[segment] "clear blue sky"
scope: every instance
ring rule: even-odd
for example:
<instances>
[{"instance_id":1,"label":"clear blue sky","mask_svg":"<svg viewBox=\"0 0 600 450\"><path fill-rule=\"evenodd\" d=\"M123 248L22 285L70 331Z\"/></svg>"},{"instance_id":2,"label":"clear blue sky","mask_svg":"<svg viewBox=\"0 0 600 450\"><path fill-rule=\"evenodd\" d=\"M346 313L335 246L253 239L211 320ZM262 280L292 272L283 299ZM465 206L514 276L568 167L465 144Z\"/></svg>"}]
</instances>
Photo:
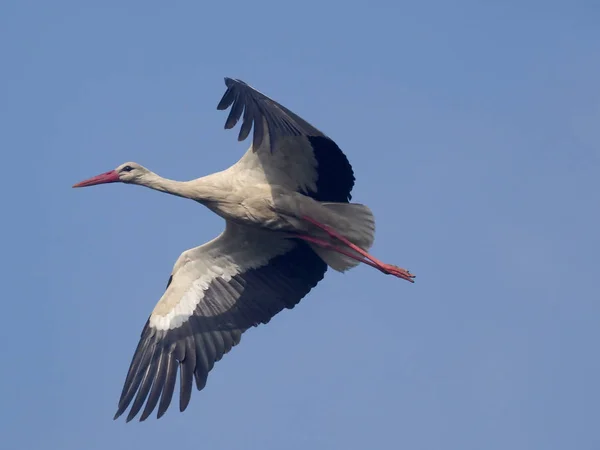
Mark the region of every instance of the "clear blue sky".
<instances>
[{"instance_id":1,"label":"clear blue sky","mask_svg":"<svg viewBox=\"0 0 600 450\"><path fill-rule=\"evenodd\" d=\"M3 449L109 449L335 449L600 449L600 297L599 293L600 91L600 5L591 1L432 1L387 3L247 1L208 2L106 1L10 1L0 5L0 147L2 151L3 245L2 369L0 373L0 433ZM132 159L167 177L186 180L220 170L235 162L248 147L223 129L225 114L214 109L224 91L223 76L239 77L291 108L334 138L347 154L358 176L353 199L371 206L378 222L374 254L417 273L415 286L363 266L343 275L332 272L295 310L283 312L268 325L246 332L241 344L216 365L204 392L195 392L185 414L172 407L164 418L132 423L111 420L143 324L163 290L174 261L182 251L212 238L222 230L222 220L194 203L136 187L114 185L73 191L71 184Z\"/></svg>"}]
</instances>

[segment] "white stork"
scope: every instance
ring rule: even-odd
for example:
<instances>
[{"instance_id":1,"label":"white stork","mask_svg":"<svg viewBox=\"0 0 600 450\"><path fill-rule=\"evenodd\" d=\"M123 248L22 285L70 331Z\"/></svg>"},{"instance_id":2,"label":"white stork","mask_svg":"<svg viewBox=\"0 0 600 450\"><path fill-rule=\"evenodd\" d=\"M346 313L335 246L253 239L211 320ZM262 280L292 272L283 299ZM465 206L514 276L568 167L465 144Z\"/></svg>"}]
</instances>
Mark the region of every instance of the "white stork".
<instances>
[{"instance_id":1,"label":"white stork","mask_svg":"<svg viewBox=\"0 0 600 450\"><path fill-rule=\"evenodd\" d=\"M210 242L182 253L175 264L165 291L147 320L131 362L115 416L115 420L131 405L127 420L132 420L146 403L139 420L145 420L158 405L158 419L167 411L172 398L178 370L180 374L179 408L184 412L190 400L194 379L198 391L203 389L214 363L240 341L242 333L251 327L266 323L285 308L293 308L323 278L328 266L342 272L362 262L384 272L412 282L414 277L410 272L380 261L367 253L374 240L374 218L368 207L349 202L355 178L347 158L333 140L286 108L239 80L224 78L227 89L216 109L232 108L225 124L226 130L234 127L243 115L238 140L245 141L254 125L252 145L238 162L226 170L186 182L179 182L163 178L138 164L131 162L72 186L80 187L117 182L139 185L198 201L226 220L225 231Z\"/></svg>"}]
</instances>

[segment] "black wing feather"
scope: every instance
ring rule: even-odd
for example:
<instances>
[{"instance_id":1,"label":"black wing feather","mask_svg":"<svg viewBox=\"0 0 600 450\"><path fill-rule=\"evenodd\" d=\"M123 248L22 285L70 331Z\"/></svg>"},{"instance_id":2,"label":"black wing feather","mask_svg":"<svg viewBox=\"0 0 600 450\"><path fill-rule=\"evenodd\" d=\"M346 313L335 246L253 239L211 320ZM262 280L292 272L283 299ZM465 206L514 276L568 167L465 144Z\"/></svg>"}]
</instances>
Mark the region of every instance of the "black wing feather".
<instances>
[{"instance_id":1,"label":"black wing feather","mask_svg":"<svg viewBox=\"0 0 600 450\"><path fill-rule=\"evenodd\" d=\"M165 384L162 393L157 414L157 418L162 417L168 408L171 402L174 391L177 373L177 362L173 356L169 355L167 367Z\"/></svg>"},{"instance_id":2,"label":"black wing feather","mask_svg":"<svg viewBox=\"0 0 600 450\"><path fill-rule=\"evenodd\" d=\"M183 338L185 349L185 355L184 359L180 364L180 411L184 411L187 407L191 398L192 389L194 380L194 371L196 366L195 357L195 348L192 347L193 337L191 334ZM182 326L185 326L187 323Z\"/></svg>"},{"instance_id":3,"label":"black wing feather","mask_svg":"<svg viewBox=\"0 0 600 450\"><path fill-rule=\"evenodd\" d=\"M152 412L156 406L165 383L166 375L166 369L169 356L163 352L161 352L160 359L156 371L154 381L147 400L144 410L140 419L142 421L146 419Z\"/></svg>"}]
</instances>

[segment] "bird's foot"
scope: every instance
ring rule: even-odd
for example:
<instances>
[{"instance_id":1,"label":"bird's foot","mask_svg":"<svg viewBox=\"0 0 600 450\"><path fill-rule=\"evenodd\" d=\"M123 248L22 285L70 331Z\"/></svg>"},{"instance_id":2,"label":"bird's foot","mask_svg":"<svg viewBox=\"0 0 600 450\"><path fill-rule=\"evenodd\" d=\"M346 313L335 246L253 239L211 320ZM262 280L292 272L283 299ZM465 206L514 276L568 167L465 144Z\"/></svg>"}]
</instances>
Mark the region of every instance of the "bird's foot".
<instances>
[{"instance_id":1,"label":"bird's foot","mask_svg":"<svg viewBox=\"0 0 600 450\"><path fill-rule=\"evenodd\" d=\"M414 283L415 275L412 274L407 270L394 265L382 263L380 268L379 266L379 270L384 273L398 277L408 281Z\"/></svg>"}]
</instances>

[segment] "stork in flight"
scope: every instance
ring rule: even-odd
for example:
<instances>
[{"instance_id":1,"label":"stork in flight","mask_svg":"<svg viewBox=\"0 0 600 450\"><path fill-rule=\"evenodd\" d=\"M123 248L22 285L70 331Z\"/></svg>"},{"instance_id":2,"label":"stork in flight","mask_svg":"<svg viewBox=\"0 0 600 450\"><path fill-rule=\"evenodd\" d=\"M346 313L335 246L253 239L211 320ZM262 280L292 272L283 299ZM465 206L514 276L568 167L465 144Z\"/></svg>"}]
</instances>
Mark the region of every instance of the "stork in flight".
<instances>
[{"instance_id":1,"label":"stork in flight","mask_svg":"<svg viewBox=\"0 0 600 450\"><path fill-rule=\"evenodd\" d=\"M413 282L414 275L404 269L379 261L367 252L373 243L375 227L373 215L367 206L349 202L355 179L352 168L344 154L334 141L292 112L242 81L225 78L227 89L218 106L219 111L231 107L224 129L232 129L243 115L238 140L244 141L254 126L252 145L238 162L226 170L186 182L165 179L136 163L128 162L113 170L73 185L79 187L118 182L144 186L166 193L195 200L225 219L225 230L210 242L182 253L175 264L165 291L146 322L130 365L114 419L118 418L131 405L126 421L133 419L146 403L139 420L145 420L158 405L158 419L166 412L172 399L178 370L180 374L179 408L183 412L189 404L194 380L198 390L203 390L213 364L240 342L242 333L251 327L267 323L284 308L293 308L323 278L328 266L340 273L363 262L385 273Z\"/></svg>"}]
</instances>

